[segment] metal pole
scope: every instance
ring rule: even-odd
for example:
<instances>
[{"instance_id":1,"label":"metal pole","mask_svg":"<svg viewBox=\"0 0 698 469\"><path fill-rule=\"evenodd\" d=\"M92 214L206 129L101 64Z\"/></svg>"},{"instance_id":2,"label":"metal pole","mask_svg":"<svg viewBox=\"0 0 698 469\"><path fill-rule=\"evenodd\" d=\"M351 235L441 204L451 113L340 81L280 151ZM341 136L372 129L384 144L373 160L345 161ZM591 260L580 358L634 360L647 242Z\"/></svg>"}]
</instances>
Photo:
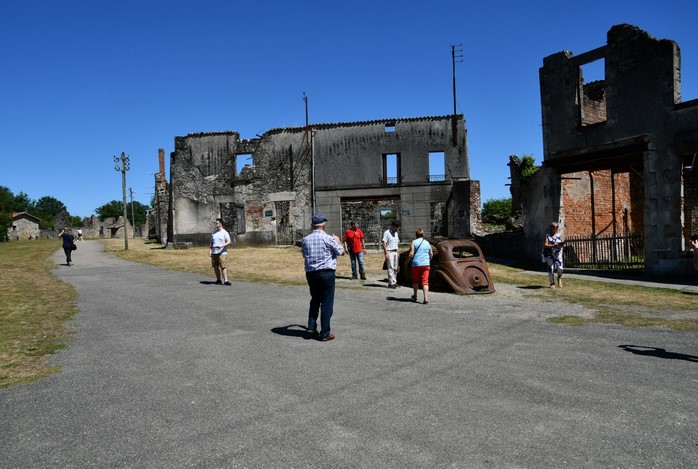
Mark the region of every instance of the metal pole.
<instances>
[{"instance_id":1,"label":"metal pole","mask_svg":"<svg viewBox=\"0 0 698 469\"><path fill-rule=\"evenodd\" d=\"M455 49L463 44L460 44L451 46L452 52L452 78L453 100L452 130L452 134L453 144L454 148L458 144L457 121L456 86L456 69L455 65L457 61L462 63L462 60L455 60L458 58L462 58L462 55L456 55L456 52L462 52L462 49L457 50Z\"/></svg>"},{"instance_id":2,"label":"metal pole","mask_svg":"<svg viewBox=\"0 0 698 469\"><path fill-rule=\"evenodd\" d=\"M306 143L310 145L309 134L309 124L308 103L308 98L305 92L303 94L304 98L303 99L305 103L305 112L306 132Z\"/></svg>"},{"instance_id":3,"label":"metal pole","mask_svg":"<svg viewBox=\"0 0 698 469\"><path fill-rule=\"evenodd\" d=\"M136 234L135 227L136 227L135 222L134 203L133 198L133 192L132 188L129 188L129 192L131 203L132 220L133 236L134 240L136 238Z\"/></svg>"}]
</instances>

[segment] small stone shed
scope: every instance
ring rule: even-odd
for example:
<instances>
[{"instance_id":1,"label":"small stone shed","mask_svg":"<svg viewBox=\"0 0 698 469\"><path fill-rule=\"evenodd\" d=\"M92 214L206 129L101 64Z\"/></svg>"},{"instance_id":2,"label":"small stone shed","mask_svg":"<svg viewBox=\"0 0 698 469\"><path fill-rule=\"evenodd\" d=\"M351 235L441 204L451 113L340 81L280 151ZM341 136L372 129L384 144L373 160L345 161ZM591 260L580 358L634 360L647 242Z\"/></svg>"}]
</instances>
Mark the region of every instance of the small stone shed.
<instances>
[{"instance_id":1,"label":"small stone shed","mask_svg":"<svg viewBox=\"0 0 698 469\"><path fill-rule=\"evenodd\" d=\"M40 235L40 229L39 227L40 219L26 212L16 212L12 214L12 225L7 230L9 240L21 240L38 239Z\"/></svg>"}]
</instances>

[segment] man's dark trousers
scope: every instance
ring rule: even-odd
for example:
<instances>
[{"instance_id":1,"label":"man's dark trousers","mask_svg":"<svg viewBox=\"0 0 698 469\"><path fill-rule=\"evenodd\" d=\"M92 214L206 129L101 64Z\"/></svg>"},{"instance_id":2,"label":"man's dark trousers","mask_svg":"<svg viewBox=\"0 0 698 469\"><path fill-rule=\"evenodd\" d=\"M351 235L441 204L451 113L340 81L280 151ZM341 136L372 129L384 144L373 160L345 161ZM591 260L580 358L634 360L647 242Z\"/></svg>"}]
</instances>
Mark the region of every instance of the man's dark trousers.
<instances>
[{"instance_id":1,"label":"man's dark trousers","mask_svg":"<svg viewBox=\"0 0 698 469\"><path fill-rule=\"evenodd\" d=\"M333 306L335 290L335 271L330 269L325 269L316 271L306 272L306 278L309 286L311 297L309 311L308 328L312 330L316 329L318 315L320 312L321 322L321 339L326 338L330 332L330 322L333 311Z\"/></svg>"}]
</instances>

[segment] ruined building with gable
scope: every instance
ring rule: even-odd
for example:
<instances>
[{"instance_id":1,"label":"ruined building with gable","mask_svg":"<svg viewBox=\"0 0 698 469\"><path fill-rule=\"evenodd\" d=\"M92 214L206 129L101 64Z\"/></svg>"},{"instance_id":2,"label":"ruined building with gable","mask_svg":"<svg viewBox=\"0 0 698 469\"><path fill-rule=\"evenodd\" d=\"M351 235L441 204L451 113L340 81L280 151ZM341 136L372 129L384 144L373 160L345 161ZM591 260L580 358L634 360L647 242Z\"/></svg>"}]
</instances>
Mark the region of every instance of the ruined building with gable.
<instances>
[{"instance_id":1,"label":"ruined building with gable","mask_svg":"<svg viewBox=\"0 0 698 469\"><path fill-rule=\"evenodd\" d=\"M296 244L310 229L310 220L314 212L325 214L331 231L341 235L351 220L355 220L366 234L368 243L376 243L392 220L398 219L407 239L418 227L435 236L444 235L466 237L478 226L480 201L479 182L470 179L465 122L462 115L452 116L392 119L273 129L254 139L241 139L237 131L198 133L175 138L175 149L170 158L170 184L164 178L164 150L160 155L160 172L156 177L156 206L151 212L150 231L157 231L155 237L165 242L205 245L209 242L214 220L220 216L235 243L279 245ZM252 161L240 168L239 161Z\"/></svg>"},{"instance_id":2,"label":"ruined building with gable","mask_svg":"<svg viewBox=\"0 0 698 469\"><path fill-rule=\"evenodd\" d=\"M675 41L658 40L636 27L625 24L612 27L608 32L606 45L576 56L567 50L546 57L540 70L544 156L543 166L526 187L523 197L524 226L527 258L533 259L539 256L543 237L550 221L560 221L566 239L573 240L565 250L566 259L573 265L607 266L611 268L639 263L649 275L664 276L692 274L688 250L689 235L698 231L698 99L682 103L680 49ZM600 61L605 76L600 80L584 82L583 68ZM584 242L574 242L574 238L584 238Z\"/></svg>"}]
</instances>

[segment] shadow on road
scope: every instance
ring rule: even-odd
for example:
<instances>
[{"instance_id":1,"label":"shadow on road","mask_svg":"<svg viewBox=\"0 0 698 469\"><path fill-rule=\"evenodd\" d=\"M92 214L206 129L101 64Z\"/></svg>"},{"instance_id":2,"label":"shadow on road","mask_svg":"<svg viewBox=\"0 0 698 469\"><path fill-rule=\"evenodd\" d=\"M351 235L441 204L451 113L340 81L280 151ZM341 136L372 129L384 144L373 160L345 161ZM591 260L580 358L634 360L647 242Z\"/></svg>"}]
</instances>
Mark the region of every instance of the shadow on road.
<instances>
[{"instance_id":1,"label":"shadow on road","mask_svg":"<svg viewBox=\"0 0 698 469\"><path fill-rule=\"evenodd\" d=\"M628 352L639 355L651 356L659 358L690 361L698 363L698 356L684 354L671 352L667 352L666 349L651 347L632 345L619 345L618 347Z\"/></svg>"},{"instance_id":2,"label":"shadow on road","mask_svg":"<svg viewBox=\"0 0 698 469\"><path fill-rule=\"evenodd\" d=\"M271 332L279 335L291 337L298 337L306 339L313 339L314 337L312 333L304 326L296 324L291 324L291 325L280 327L271 328Z\"/></svg>"}]
</instances>

